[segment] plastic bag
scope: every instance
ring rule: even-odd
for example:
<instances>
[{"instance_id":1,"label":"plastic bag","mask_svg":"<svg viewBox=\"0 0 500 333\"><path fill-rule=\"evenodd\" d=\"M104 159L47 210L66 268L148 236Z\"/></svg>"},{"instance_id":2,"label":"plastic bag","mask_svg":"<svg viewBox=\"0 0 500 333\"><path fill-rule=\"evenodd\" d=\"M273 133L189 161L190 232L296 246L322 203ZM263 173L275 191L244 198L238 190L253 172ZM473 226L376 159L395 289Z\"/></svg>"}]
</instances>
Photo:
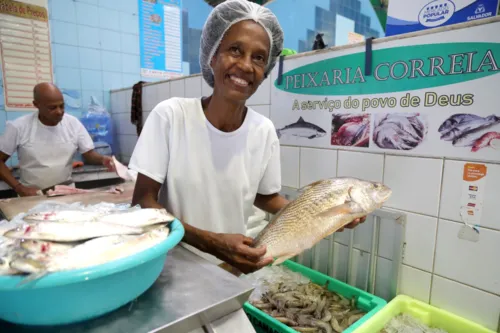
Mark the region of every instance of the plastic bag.
<instances>
[{"instance_id":1,"label":"plastic bag","mask_svg":"<svg viewBox=\"0 0 500 333\"><path fill-rule=\"evenodd\" d=\"M81 121L93 140L97 152L103 155L112 155L115 151L114 147L112 119L106 108L101 105L94 96L91 96L91 101L87 110L82 117Z\"/></svg>"}]
</instances>

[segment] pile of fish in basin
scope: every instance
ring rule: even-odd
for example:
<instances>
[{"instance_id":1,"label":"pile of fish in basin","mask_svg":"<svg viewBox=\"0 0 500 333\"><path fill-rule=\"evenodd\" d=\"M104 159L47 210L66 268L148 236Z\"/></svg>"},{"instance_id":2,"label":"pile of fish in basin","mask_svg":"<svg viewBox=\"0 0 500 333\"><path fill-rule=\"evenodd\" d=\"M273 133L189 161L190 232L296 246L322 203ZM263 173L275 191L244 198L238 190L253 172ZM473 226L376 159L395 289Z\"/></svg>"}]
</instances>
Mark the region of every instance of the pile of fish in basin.
<instances>
[{"instance_id":1,"label":"pile of fish in basin","mask_svg":"<svg viewBox=\"0 0 500 333\"><path fill-rule=\"evenodd\" d=\"M0 221L0 311L0 319L19 324L34 325L49 325L66 324L89 319L109 312L135 299L149 288L161 274L168 251L181 241L184 234L183 225L164 209L148 209L105 203L85 206L78 203L69 205L49 202L41 204L9 221Z\"/></svg>"},{"instance_id":2,"label":"pile of fish in basin","mask_svg":"<svg viewBox=\"0 0 500 333\"><path fill-rule=\"evenodd\" d=\"M250 304L298 332L343 332L367 313L357 308L357 299L348 299L325 286L313 283L306 277L278 265L312 247L324 238L334 233L356 219L368 215L382 206L393 192L383 184L355 178L340 177L321 180L308 185L300 190L300 195L277 214L254 240L254 246L265 245L267 249L266 256L271 256L276 259L271 267L266 267L243 278L249 278L255 289L250 299Z\"/></svg>"}]
</instances>

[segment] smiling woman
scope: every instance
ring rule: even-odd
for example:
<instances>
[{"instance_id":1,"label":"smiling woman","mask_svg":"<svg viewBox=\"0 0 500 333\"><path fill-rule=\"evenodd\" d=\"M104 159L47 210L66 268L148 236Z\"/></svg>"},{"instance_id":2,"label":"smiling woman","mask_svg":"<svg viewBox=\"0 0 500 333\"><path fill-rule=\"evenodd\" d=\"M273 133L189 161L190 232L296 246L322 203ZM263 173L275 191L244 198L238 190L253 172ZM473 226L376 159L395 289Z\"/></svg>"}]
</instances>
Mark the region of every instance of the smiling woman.
<instances>
[{"instance_id":1,"label":"smiling woman","mask_svg":"<svg viewBox=\"0 0 500 333\"><path fill-rule=\"evenodd\" d=\"M147 119L130 162L129 167L139 172L132 204L139 204L143 207L165 207L183 223L186 231L183 241L201 251L209 254L208 258L217 262L224 261L247 273L269 264L274 258L266 258L266 248L252 248L252 238L246 237L246 222L253 211L253 205L274 215L289 202L278 194L281 188L280 148L276 130L270 120L245 106L246 101L252 96L273 68L283 47L283 33L277 19L269 9L245 0L228 0L215 7L205 23L201 38L200 61L204 80L213 88L212 96L196 98L172 98L158 104Z\"/></svg>"}]
</instances>

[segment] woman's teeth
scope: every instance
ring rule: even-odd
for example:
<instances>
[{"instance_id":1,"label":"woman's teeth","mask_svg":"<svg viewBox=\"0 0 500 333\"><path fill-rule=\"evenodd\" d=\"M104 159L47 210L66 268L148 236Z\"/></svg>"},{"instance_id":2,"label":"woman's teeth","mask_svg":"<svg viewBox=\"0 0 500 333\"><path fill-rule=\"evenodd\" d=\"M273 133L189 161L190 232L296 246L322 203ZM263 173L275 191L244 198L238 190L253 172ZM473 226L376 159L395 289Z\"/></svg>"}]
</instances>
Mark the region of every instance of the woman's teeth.
<instances>
[{"instance_id":1,"label":"woman's teeth","mask_svg":"<svg viewBox=\"0 0 500 333\"><path fill-rule=\"evenodd\" d=\"M230 78L234 83L240 86L244 87L248 86L248 82L245 80L233 75L231 75Z\"/></svg>"}]
</instances>

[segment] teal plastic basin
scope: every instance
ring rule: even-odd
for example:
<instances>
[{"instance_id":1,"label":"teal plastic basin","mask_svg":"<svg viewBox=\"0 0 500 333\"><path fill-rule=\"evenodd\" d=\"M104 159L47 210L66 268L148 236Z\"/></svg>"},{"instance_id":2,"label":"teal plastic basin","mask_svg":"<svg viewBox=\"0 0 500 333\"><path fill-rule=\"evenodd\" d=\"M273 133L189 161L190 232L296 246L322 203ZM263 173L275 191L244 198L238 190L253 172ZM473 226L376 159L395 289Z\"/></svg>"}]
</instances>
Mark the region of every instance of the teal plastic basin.
<instances>
[{"instance_id":1,"label":"teal plastic basin","mask_svg":"<svg viewBox=\"0 0 500 333\"><path fill-rule=\"evenodd\" d=\"M57 325L74 323L94 318L114 310L133 300L149 289L159 276L164 266L168 251L177 245L182 239L184 235L184 228L178 220L174 220L170 226L171 232L166 240L155 246L132 256L104 264L82 269L53 273L35 281L19 286L17 284L23 280L23 276L10 276L0 277L0 319L13 323L27 325Z\"/></svg>"}]
</instances>

